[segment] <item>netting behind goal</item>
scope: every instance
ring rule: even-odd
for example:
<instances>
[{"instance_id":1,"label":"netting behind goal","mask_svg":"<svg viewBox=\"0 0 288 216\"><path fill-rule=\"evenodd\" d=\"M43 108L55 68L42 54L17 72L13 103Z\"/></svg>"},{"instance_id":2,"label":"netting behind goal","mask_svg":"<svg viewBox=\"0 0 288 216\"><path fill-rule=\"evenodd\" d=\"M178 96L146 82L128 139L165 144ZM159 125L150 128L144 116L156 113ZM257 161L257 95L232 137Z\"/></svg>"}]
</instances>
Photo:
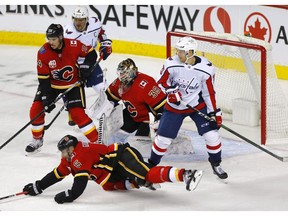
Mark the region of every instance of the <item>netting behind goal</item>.
<instances>
[{"instance_id":1,"label":"netting behind goal","mask_svg":"<svg viewBox=\"0 0 288 216\"><path fill-rule=\"evenodd\" d=\"M223 112L232 116L233 121L238 121L242 124L241 120L250 121L253 117L252 126L260 125L261 144L276 143L288 143L288 104L282 89L277 78L273 62L272 53L272 48L270 44L262 40L240 35L210 32L167 32L167 57L174 55L176 50L173 47L180 37L191 36L198 41L198 46L196 55L205 57L212 62L216 69L216 81L215 85L217 104L223 111ZM241 106L243 106L242 111L239 111ZM252 112L253 116L249 116Z\"/></svg>"}]
</instances>

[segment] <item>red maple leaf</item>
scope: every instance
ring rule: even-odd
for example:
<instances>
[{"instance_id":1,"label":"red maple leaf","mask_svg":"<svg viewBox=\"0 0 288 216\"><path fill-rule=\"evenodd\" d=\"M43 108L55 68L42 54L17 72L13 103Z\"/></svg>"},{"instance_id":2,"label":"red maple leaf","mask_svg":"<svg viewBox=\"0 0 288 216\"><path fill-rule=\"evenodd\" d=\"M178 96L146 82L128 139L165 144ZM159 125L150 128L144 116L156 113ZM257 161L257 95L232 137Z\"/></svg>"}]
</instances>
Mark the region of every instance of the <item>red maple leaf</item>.
<instances>
[{"instance_id":1,"label":"red maple leaf","mask_svg":"<svg viewBox=\"0 0 288 216\"><path fill-rule=\"evenodd\" d=\"M255 27L251 26L253 25L248 26L249 32L251 32L252 36L252 37L263 40L265 39L264 37L266 34L268 29L264 27L262 29L261 27L261 23L257 17L257 20L255 22Z\"/></svg>"}]
</instances>

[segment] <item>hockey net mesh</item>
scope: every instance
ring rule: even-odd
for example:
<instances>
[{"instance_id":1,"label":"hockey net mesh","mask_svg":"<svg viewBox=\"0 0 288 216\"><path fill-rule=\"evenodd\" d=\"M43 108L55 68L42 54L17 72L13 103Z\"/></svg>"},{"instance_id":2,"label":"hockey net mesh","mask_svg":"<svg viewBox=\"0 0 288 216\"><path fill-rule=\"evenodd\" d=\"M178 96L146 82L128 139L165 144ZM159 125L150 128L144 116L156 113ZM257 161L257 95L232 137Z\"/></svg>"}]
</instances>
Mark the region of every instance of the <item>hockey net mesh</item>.
<instances>
[{"instance_id":1,"label":"hockey net mesh","mask_svg":"<svg viewBox=\"0 0 288 216\"><path fill-rule=\"evenodd\" d=\"M212 62L216 69L216 75L215 88L218 108L219 106L225 114L233 114L232 103L234 99L240 98L245 100L254 102L257 106L259 111L259 119L264 118L267 126L259 121L261 131L259 128L259 137L265 130L265 139L263 144L284 143L288 143L288 104L276 74L273 62L271 45L265 41L240 35L210 32L182 32L183 35L171 36L171 43L166 45L171 47L171 52L166 54L171 56L175 54L175 50L174 46L180 37L188 36L189 35L193 37L197 40L198 44L196 55L205 57ZM266 62L261 59L261 51L252 46L259 45L265 48L267 57ZM245 45L245 48L240 46L223 44L223 41L231 41L237 44L241 43ZM266 74L265 82L266 86L261 92L261 85L264 86L261 82L264 71ZM265 108L261 102L265 96L266 102ZM201 39L202 35L207 39ZM266 69L266 73L263 69L263 65Z\"/></svg>"}]
</instances>

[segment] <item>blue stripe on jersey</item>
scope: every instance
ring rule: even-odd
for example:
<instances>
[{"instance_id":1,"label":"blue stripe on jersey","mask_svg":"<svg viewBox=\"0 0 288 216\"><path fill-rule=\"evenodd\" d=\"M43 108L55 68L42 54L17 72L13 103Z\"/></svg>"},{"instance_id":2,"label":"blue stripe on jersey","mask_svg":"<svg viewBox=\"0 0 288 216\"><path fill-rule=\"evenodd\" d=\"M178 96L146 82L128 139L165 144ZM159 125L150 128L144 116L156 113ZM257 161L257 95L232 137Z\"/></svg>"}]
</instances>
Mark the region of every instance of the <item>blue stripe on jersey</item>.
<instances>
[{"instance_id":1,"label":"blue stripe on jersey","mask_svg":"<svg viewBox=\"0 0 288 216\"><path fill-rule=\"evenodd\" d=\"M194 70L196 70L207 74L207 75L211 76L211 74L207 73L207 72L197 68L194 68Z\"/></svg>"}]
</instances>

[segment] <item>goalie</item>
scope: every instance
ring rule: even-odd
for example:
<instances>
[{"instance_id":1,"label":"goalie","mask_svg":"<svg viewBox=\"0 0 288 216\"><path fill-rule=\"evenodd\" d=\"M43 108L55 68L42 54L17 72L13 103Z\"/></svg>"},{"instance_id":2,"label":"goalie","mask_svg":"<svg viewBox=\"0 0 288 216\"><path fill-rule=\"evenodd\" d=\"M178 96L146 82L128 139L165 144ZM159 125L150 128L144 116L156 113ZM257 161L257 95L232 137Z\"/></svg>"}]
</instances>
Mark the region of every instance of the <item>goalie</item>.
<instances>
[{"instance_id":1,"label":"goalie","mask_svg":"<svg viewBox=\"0 0 288 216\"><path fill-rule=\"evenodd\" d=\"M66 135L59 141L57 146L62 155L61 161L58 167L53 170L40 180L28 184L23 188L23 192L28 192L25 194L34 196L42 193L43 190L60 181L71 173L74 177L74 181L71 189L56 194L54 200L59 204L67 202L72 202L82 194L87 186L88 180L92 180L101 185L104 190L126 190L140 187L141 186L147 187L152 190L155 190L153 183L174 182L184 182L188 191L195 189L201 179L203 172L202 170L192 170L180 169L170 166L159 166L151 168L149 164L144 161L140 153L134 148L127 143L123 144L115 143L108 146L100 144L80 142L76 137L70 135Z\"/></svg>"},{"instance_id":2,"label":"goalie","mask_svg":"<svg viewBox=\"0 0 288 216\"><path fill-rule=\"evenodd\" d=\"M118 105L119 101L122 101L125 107L123 111L123 118L124 124L117 133L117 140L123 141L130 135L135 132L135 136L150 136L150 126L149 111L154 115L156 121L159 120L162 114L164 106L166 102L166 95L159 87L155 80L151 77L143 73L139 72L137 67L135 63L132 59L128 58L120 62L118 66L117 71L118 78L113 81L106 90L106 93L108 100L113 102L114 106Z\"/></svg>"}]
</instances>

